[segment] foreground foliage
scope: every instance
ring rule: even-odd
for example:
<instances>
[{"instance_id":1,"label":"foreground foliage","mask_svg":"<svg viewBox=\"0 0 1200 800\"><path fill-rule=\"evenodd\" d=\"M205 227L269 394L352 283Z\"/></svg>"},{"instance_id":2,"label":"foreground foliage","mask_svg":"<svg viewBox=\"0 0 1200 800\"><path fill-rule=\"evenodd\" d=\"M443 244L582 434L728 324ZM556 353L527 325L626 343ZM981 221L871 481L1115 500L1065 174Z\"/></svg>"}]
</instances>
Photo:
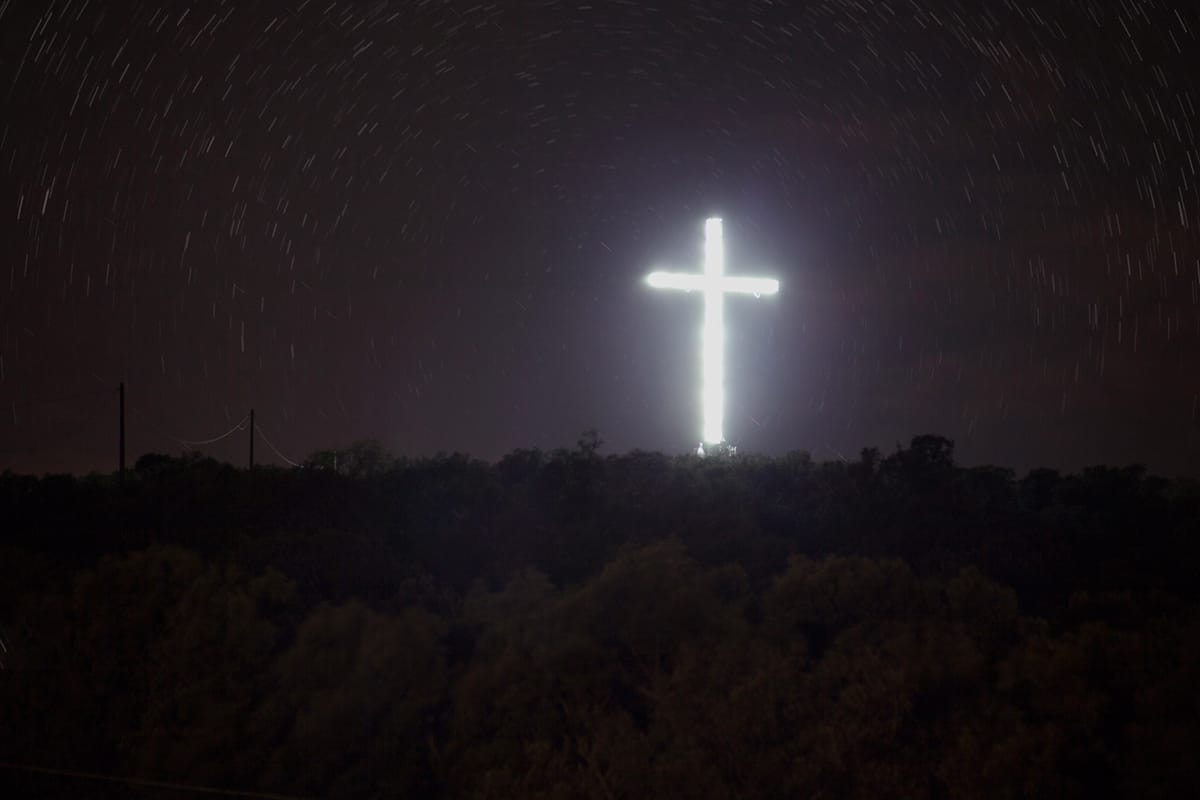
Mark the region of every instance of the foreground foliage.
<instances>
[{"instance_id":1,"label":"foreground foliage","mask_svg":"<svg viewBox=\"0 0 1200 800\"><path fill-rule=\"evenodd\" d=\"M196 458L145 457L131 479L2 476L0 498L9 526L0 553L0 634L5 644L0 745L8 762L305 796L596 797L1002 797L1179 796L1200 785L1194 754L1200 746L1200 605L1194 580L1200 493L1192 483L1153 478L1140 469L1095 468L1073 476L956 466L948 440L923 436L886 458L868 449L856 463L816 464L805 454L701 460L640 453L603 457L593 435L568 452L518 451L492 466L457 456L398 462L371 444L337 458L318 453L308 470L246 472ZM6 773L29 796L98 796L106 789L55 776ZM119 786L112 796L164 796L161 791Z\"/></svg>"}]
</instances>

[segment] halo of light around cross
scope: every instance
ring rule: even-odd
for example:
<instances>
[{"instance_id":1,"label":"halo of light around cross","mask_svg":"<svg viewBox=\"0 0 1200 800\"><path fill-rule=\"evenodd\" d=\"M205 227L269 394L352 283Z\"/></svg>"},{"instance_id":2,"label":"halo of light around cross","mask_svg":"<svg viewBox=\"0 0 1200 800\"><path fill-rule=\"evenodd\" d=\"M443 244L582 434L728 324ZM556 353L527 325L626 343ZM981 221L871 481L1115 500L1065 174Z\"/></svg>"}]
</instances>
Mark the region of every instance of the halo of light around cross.
<instances>
[{"instance_id":1,"label":"halo of light around cross","mask_svg":"<svg viewBox=\"0 0 1200 800\"><path fill-rule=\"evenodd\" d=\"M770 278L729 276L724 274L724 248L722 219L714 217L705 221L704 269L702 273L683 273L656 271L647 276L646 283L653 288L704 292L704 322L702 334L702 384L701 391L703 415L702 444L715 445L724 442L725 373L724 360L724 295L728 293L761 296L777 294L780 282Z\"/></svg>"}]
</instances>

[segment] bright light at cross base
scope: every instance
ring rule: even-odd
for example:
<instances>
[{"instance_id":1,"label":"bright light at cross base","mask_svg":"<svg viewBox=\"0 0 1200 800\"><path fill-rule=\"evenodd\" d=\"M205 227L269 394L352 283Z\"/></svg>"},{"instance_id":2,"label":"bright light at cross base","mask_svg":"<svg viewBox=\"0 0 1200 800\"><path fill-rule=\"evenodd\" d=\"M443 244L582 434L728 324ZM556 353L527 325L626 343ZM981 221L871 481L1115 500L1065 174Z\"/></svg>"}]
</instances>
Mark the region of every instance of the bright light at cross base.
<instances>
[{"instance_id":1,"label":"bright light at cross base","mask_svg":"<svg viewBox=\"0 0 1200 800\"><path fill-rule=\"evenodd\" d=\"M725 337L723 296L728 293L758 295L775 295L780 288L777 279L733 277L724 275L724 253L722 219L709 217L705 224L704 270L702 274L656 271L647 276L646 281L653 288L703 292L705 303L704 325L702 331L702 381L701 396L703 412L703 444L721 444L724 440L723 422L725 401L724 360Z\"/></svg>"}]
</instances>

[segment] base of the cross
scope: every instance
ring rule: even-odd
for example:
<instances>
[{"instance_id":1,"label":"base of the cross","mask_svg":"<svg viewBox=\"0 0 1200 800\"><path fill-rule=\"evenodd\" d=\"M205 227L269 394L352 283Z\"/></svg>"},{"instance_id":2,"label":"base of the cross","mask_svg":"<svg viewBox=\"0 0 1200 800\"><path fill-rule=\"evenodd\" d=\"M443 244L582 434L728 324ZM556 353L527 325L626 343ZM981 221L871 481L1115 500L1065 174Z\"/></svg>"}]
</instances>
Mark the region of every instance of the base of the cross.
<instances>
[{"instance_id":1,"label":"base of the cross","mask_svg":"<svg viewBox=\"0 0 1200 800\"><path fill-rule=\"evenodd\" d=\"M718 443L700 443L697 450L697 455L703 458L710 458L731 457L736 456L737 446L723 441Z\"/></svg>"}]
</instances>

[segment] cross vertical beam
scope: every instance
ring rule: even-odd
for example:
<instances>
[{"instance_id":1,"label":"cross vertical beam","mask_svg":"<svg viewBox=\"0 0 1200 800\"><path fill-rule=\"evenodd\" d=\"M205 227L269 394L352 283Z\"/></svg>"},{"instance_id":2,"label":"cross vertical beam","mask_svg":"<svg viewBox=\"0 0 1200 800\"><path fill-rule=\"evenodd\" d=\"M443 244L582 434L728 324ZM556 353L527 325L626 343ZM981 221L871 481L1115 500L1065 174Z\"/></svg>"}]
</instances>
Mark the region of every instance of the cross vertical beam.
<instances>
[{"instance_id":1,"label":"cross vertical beam","mask_svg":"<svg viewBox=\"0 0 1200 800\"><path fill-rule=\"evenodd\" d=\"M704 266L701 274L690 273L654 272L647 276L647 283L655 288L689 291L702 291L704 295L704 325L702 331L702 385L701 394L703 414L702 438L704 444L719 444L724 441L725 383L724 351L725 347L724 314L724 295L728 293L760 295L772 295L778 292L779 284L777 280L765 278L731 277L724 274L724 247L722 219L709 217L705 224Z\"/></svg>"},{"instance_id":2,"label":"cross vertical beam","mask_svg":"<svg viewBox=\"0 0 1200 800\"><path fill-rule=\"evenodd\" d=\"M724 441L723 423L724 411L724 295L720 283L724 270L724 250L722 221L718 217L706 220L704 266L705 288L704 294L705 312L702 346L702 371L703 442L712 444Z\"/></svg>"}]
</instances>

